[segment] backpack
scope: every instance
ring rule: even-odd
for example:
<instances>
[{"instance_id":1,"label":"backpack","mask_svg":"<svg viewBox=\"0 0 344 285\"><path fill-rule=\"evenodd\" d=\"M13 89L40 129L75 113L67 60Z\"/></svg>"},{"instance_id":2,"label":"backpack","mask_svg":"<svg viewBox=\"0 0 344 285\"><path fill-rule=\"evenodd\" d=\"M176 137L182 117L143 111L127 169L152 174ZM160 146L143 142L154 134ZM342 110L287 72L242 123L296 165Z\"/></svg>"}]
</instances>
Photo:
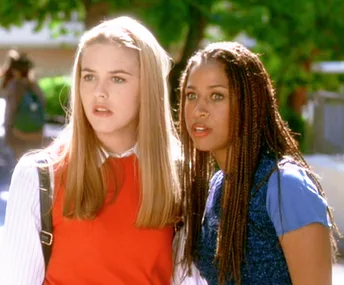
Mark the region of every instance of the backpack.
<instances>
[{"instance_id":1,"label":"backpack","mask_svg":"<svg viewBox=\"0 0 344 285\"><path fill-rule=\"evenodd\" d=\"M49 166L45 166L43 167L38 167L39 181L40 195L40 204L41 226L40 238L45 264L45 269L47 269L51 254L53 239L53 234L52 211L52 203L53 195L51 186L49 170ZM43 164L47 165L48 161L47 159L40 159L35 161L39 164Z\"/></svg>"},{"instance_id":2,"label":"backpack","mask_svg":"<svg viewBox=\"0 0 344 285\"><path fill-rule=\"evenodd\" d=\"M44 110L43 105L41 101L37 95L31 90L27 90L22 98L18 107L17 113L14 122L13 127L18 130L25 133L31 133L41 131L44 125Z\"/></svg>"}]
</instances>

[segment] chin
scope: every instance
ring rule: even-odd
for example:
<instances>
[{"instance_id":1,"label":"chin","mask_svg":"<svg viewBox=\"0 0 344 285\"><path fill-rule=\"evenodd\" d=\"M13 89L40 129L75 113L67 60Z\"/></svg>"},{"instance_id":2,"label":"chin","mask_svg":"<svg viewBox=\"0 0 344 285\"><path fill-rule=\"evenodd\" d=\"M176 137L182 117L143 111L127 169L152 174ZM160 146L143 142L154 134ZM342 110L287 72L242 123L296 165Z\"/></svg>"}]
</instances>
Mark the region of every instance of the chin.
<instances>
[{"instance_id":1,"label":"chin","mask_svg":"<svg viewBox=\"0 0 344 285\"><path fill-rule=\"evenodd\" d=\"M210 152L211 150L212 149L208 146L200 144L194 144L194 146L197 150L205 152Z\"/></svg>"},{"instance_id":2,"label":"chin","mask_svg":"<svg viewBox=\"0 0 344 285\"><path fill-rule=\"evenodd\" d=\"M99 128L93 128L95 132L96 133L101 134L105 134L103 135L114 133L114 130L113 129Z\"/></svg>"}]
</instances>

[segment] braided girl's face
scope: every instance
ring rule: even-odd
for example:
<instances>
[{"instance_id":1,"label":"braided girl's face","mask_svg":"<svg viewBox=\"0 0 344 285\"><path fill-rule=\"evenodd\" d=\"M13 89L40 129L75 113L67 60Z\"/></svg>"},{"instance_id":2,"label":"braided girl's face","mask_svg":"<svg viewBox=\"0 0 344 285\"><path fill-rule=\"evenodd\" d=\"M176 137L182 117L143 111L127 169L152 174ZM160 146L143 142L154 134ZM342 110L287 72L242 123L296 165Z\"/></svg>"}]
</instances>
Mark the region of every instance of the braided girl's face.
<instances>
[{"instance_id":1,"label":"braided girl's face","mask_svg":"<svg viewBox=\"0 0 344 285\"><path fill-rule=\"evenodd\" d=\"M230 92L229 81L226 74L225 69L223 64L213 61L209 61L206 63L200 63L193 66L188 77L184 96L186 96L185 101L185 121L188 132L198 150L205 151L209 151L213 153L218 161L226 158L226 152L230 142L229 134L230 134L229 118L230 114Z\"/></svg>"}]
</instances>

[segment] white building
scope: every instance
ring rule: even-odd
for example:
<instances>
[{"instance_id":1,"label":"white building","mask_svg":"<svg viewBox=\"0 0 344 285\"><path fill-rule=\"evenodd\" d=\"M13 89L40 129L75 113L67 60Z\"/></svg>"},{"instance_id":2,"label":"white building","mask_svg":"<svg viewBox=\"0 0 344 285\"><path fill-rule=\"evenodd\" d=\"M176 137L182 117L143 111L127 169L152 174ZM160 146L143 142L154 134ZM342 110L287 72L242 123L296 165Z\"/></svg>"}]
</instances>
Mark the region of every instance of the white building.
<instances>
[{"instance_id":1,"label":"white building","mask_svg":"<svg viewBox=\"0 0 344 285\"><path fill-rule=\"evenodd\" d=\"M70 74L72 66L76 47L81 33L82 33L84 28L82 23L75 21L64 24L64 26L69 32L68 34L57 37L54 36L54 31L49 29L48 25L44 26L40 31L35 32L35 22L27 22L21 27L12 27L9 29L0 28L0 65L1 65L9 49L14 48L22 52L26 52L35 64L35 73L38 78L48 76L50 76Z\"/></svg>"}]
</instances>

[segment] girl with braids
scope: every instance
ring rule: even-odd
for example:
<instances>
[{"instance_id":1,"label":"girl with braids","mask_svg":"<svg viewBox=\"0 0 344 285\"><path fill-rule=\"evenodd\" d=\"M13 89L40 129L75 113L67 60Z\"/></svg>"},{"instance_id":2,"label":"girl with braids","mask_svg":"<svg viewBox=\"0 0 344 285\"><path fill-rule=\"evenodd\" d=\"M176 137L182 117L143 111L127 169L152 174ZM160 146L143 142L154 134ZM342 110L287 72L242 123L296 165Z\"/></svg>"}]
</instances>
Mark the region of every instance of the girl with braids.
<instances>
[{"instance_id":1,"label":"girl with braids","mask_svg":"<svg viewBox=\"0 0 344 285\"><path fill-rule=\"evenodd\" d=\"M284 123L278 111L274 92L271 81L263 65L257 56L238 43L225 42L211 44L197 53L189 60L180 82L180 132L183 149L184 161L181 181L185 200L185 246L182 256L182 262L190 271L195 265L208 284L283 285L289 284L316 285L331 284L331 258L335 256L335 244L332 231L335 227L332 214L328 207L324 192L315 174L310 170L288 128ZM210 180L214 168L213 157L220 168Z\"/></svg>"}]
</instances>

